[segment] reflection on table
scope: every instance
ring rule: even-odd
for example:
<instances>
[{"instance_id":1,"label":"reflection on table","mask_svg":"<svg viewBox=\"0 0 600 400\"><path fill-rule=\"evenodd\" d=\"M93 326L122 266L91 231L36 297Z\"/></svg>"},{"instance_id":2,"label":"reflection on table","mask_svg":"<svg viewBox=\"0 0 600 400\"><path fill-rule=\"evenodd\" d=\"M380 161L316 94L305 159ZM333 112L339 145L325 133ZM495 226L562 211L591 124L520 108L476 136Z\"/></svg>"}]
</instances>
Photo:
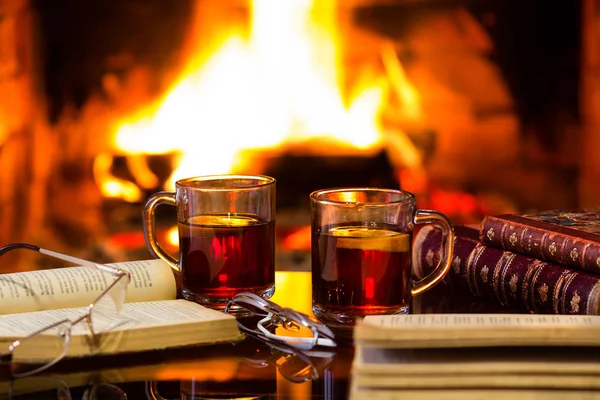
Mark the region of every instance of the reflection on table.
<instances>
[{"instance_id":1,"label":"reflection on table","mask_svg":"<svg viewBox=\"0 0 600 400\"><path fill-rule=\"evenodd\" d=\"M215 398L347 398L353 351L350 341L341 341L339 348L329 353L313 353L307 352L294 354L253 339L248 339L239 343L205 347L183 348L142 353L138 354L63 361L45 375L28 378L14 382L12 389L17 398L69 398L58 396L67 391L74 399L108 390L112 384L126 393L129 399L178 398L184 399ZM447 287L439 286L413 300L413 313L449 312L502 312L499 307L481 302L460 290ZM272 300L281 305L311 315L311 281L309 272L276 271L276 292ZM0 382L0 392L6 399L11 388L7 380ZM31 391L41 391L45 394L37 393L32 397Z\"/></svg>"}]
</instances>

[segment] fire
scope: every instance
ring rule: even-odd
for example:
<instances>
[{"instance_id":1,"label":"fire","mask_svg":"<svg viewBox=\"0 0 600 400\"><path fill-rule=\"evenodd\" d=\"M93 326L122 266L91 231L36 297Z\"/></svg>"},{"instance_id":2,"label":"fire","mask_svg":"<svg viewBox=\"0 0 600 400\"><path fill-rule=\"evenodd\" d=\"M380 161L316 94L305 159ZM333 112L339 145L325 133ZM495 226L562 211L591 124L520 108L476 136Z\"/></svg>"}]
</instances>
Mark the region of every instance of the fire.
<instances>
[{"instance_id":1,"label":"fire","mask_svg":"<svg viewBox=\"0 0 600 400\"><path fill-rule=\"evenodd\" d=\"M197 27L207 23L199 10L194 18L188 57L179 77L163 97L137 114L120 122L114 141L115 151L131 155L174 153L182 155L165 189L171 190L177 179L190 176L244 171L247 149L271 149L303 143L309 140L324 140L327 145L320 146L325 155L330 147L344 148L354 151L380 151L385 140L378 118L388 86L401 86L406 79L397 64L390 64L390 52L382 52L382 60L388 73L356 87L348 95L342 88L343 72L340 41L336 24L336 0L320 1L298 0L290 1L252 0L251 5L251 24L246 34L242 28L230 30L212 49L207 47ZM96 172L106 196L118 196L119 190L131 200L142 194L108 174L105 159ZM132 171L138 181L152 182L149 170L140 167ZM398 94L407 102L415 105L414 93L403 89ZM413 155L409 164L418 164L420 160ZM408 112L414 115L420 110L408 108ZM405 140L402 145L414 151Z\"/></svg>"}]
</instances>

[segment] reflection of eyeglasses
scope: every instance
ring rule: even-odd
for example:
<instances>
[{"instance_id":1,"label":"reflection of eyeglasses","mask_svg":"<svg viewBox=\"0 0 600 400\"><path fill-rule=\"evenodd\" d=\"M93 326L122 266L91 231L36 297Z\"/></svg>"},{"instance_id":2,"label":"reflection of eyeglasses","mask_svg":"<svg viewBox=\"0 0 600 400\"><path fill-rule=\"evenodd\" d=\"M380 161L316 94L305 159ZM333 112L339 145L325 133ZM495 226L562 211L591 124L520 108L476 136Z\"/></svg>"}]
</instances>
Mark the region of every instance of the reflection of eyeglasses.
<instances>
[{"instance_id":1,"label":"reflection of eyeglasses","mask_svg":"<svg viewBox=\"0 0 600 400\"><path fill-rule=\"evenodd\" d=\"M246 358L246 363L254 367L265 367L270 365L274 365L282 376L294 383L302 383L310 380L314 380L318 379L324 368L334 360L335 353L330 351L302 351L296 348L291 347L282 343L266 343L271 347L272 351L271 356L260 360Z\"/></svg>"},{"instance_id":2,"label":"reflection of eyeglasses","mask_svg":"<svg viewBox=\"0 0 600 400\"><path fill-rule=\"evenodd\" d=\"M272 351L270 355L258 359L250 358L246 358L244 362L254 368L266 368L270 366L274 366L284 378L293 383L299 384L309 381L318 379L325 369L331 364L334 359L335 353L322 351L302 351L282 344L268 343ZM145 381L145 388L148 399L153 400L168 400L159 393L159 381ZM203 393L194 393L199 397Z\"/></svg>"},{"instance_id":3,"label":"reflection of eyeglasses","mask_svg":"<svg viewBox=\"0 0 600 400\"><path fill-rule=\"evenodd\" d=\"M19 378L33 375L42 371L57 363L66 355L69 345L73 326L84 321L91 334L96 335L109 329L115 322L114 317L120 312L125 300L127 286L131 278L129 272L109 265L96 263L38 247L33 245L21 243L15 243L0 248L0 256L14 249L26 249L36 251L46 255L72 263L95 268L113 275L116 279L106 287L103 291L86 309L83 315L75 319L63 319L36 331L24 338L15 341L9 347L7 353L0 355L0 362L10 364L12 377ZM43 335L50 335L62 337L62 346L58 346L55 350L55 355L42 361L32 362L30 358L22 356L31 352L27 350L28 344L33 342L34 338Z\"/></svg>"},{"instance_id":4,"label":"reflection of eyeglasses","mask_svg":"<svg viewBox=\"0 0 600 400\"><path fill-rule=\"evenodd\" d=\"M316 346L335 347L334 333L325 325L312 319L307 315L289 308L284 308L273 302L263 298L251 292L241 292L229 301L224 311L226 314L232 305L244 308L255 316L264 317L257 322L255 328L246 326L242 321L248 318L238 319L238 326L243 332L268 342L272 341L282 343L299 349L310 350ZM286 336L274 334L269 329L281 327L290 332L294 332L298 336Z\"/></svg>"},{"instance_id":5,"label":"reflection of eyeglasses","mask_svg":"<svg viewBox=\"0 0 600 400\"><path fill-rule=\"evenodd\" d=\"M21 396L28 396L25 398L36 398L41 397L49 399L56 398L58 400L72 400L72 394L69 385L60 376L45 375L14 380L10 382L10 386L6 395L0 395L1 400L5 399L10 400L14 398L24 398ZM86 388L82 395L82 400L104 400L108 399L123 400L127 400L127 395L120 387L107 383L95 383ZM55 397L51 395L55 392Z\"/></svg>"}]
</instances>

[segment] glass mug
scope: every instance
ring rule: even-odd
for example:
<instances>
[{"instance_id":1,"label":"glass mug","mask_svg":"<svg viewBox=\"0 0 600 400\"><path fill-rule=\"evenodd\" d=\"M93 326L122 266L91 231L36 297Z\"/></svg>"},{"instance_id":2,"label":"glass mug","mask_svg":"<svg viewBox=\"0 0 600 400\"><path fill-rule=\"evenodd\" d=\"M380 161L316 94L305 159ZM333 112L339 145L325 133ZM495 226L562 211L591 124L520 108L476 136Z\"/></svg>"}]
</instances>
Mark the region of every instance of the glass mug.
<instances>
[{"instance_id":1,"label":"glass mug","mask_svg":"<svg viewBox=\"0 0 600 400\"><path fill-rule=\"evenodd\" d=\"M441 213L429 210L417 210L413 194L400 190L369 188L341 188L316 191L310 194L312 229L312 309L317 318L331 327L343 328L353 326L356 318L376 314L401 314L409 312L411 297L426 291L442 279L451 267L454 236L453 229L448 219ZM414 225L430 222L441 227L444 236L443 257L439 265L427 276L415 282L411 281L412 270L411 261L412 238Z\"/></svg>"},{"instance_id":2,"label":"glass mug","mask_svg":"<svg viewBox=\"0 0 600 400\"><path fill-rule=\"evenodd\" d=\"M144 234L147 246L152 255L166 261L182 278L182 293L183 297L214 309L223 310L229 300L241 291L249 291L268 299L274 294L275 270L274 264L275 238L275 179L267 176L225 175L214 175L189 178L177 181L175 192L159 192L152 195L147 201L143 212ZM176 206L179 237L179 260L166 252L157 240L156 234L155 211L159 204L167 204ZM232 312L240 311L233 308Z\"/></svg>"}]
</instances>

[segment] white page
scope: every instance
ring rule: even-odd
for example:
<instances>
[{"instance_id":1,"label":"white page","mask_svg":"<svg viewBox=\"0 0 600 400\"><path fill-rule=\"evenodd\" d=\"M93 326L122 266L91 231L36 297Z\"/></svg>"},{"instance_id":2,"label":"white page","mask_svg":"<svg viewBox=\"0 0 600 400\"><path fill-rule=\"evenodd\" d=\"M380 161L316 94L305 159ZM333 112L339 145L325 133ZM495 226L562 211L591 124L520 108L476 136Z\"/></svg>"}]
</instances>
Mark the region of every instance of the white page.
<instances>
[{"instance_id":1,"label":"white page","mask_svg":"<svg viewBox=\"0 0 600 400\"><path fill-rule=\"evenodd\" d=\"M455 329L504 328L510 327L523 329L530 328L600 327L600 316L562 315L520 314L414 314L410 315L392 315L366 316L362 322L366 325L371 325L386 328L430 330L428 329Z\"/></svg>"},{"instance_id":2,"label":"white page","mask_svg":"<svg viewBox=\"0 0 600 400\"><path fill-rule=\"evenodd\" d=\"M354 335L357 342L368 341L375 341L379 347L395 347L410 348L433 347L532 346L555 346L559 345L596 346L600 345L600 316L560 315L516 314L415 314L406 315L367 316L356 326Z\"/></svg>"},{"instance_id":3,"label":"white page","mask_svg":"<svg viewBox=\"0 0 600 400\"><path fill-rule=\"evenodd\" d=\"M86 306L93 302L114 279L109 273L87 266L70 267L6 274L0 275L0 314L18 313L69 307ZM131 272L131 281L127 288L126 302L134 302L171 299L176 298L176 285L172 270L167 263L162 260L146 260L110 264Z\"/></svg>"},{"instance_id":4,"label":"white page","mask_svg":"<svg viewBox=\"0 0 600 400\"><path fill-rule=\"evenodd\" d=\"M129 303L125 305L119 314L110 316L114 324L113 330L123 330L138 327L161 326L175 325L179 323L228 319L235 318L222 312L210 309L189 301L180 299L176 300ZM86 313L87 307L50 310L28 313L0 315L0 337L23 337L59 321L64 320L75 320ZM72 334L89 334L85 320L73 327ZM101 315L97 315L95 321L104 326Z\"/></svg>"}]
</instances>

